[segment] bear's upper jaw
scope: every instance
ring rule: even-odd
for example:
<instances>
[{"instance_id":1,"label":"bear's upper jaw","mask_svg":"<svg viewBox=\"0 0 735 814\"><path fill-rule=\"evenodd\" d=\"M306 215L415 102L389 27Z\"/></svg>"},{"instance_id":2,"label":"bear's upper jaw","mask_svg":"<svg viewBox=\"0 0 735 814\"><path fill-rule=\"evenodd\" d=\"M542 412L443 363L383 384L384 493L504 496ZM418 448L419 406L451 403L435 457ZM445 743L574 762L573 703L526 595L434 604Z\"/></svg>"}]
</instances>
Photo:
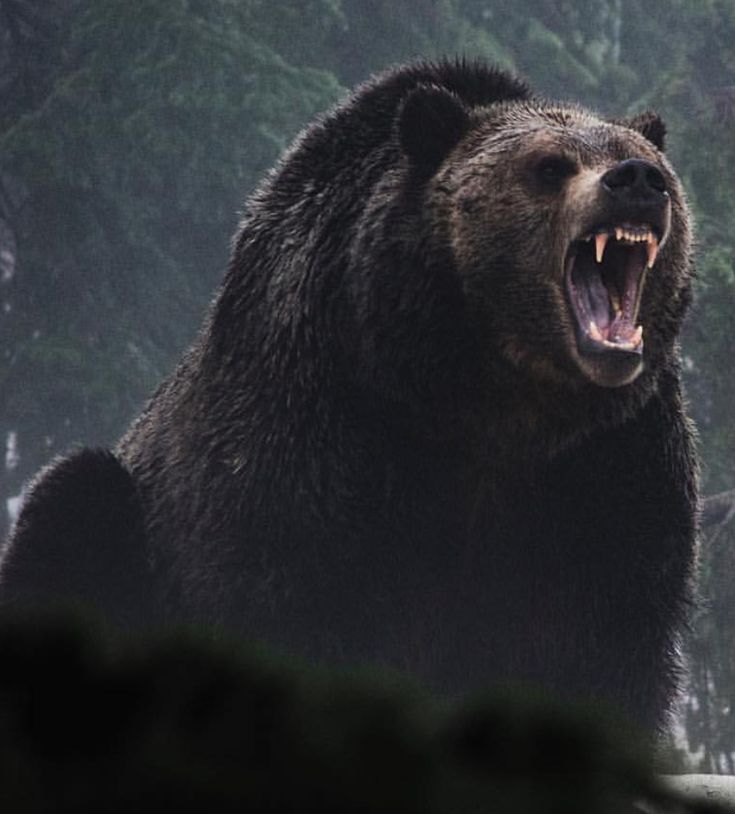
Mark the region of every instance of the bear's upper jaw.
<instances>
[{"instance_id":1,"label":"bear's upper jaw","mask_svg":"<svg viewBox=\"0 0 735 814\"><path fill-rule=\"evenodd\" d=\"M573 241L567 253L565 265L566 289L571 312L576 323L577 345L581 354L622 353L641 356L643 347L643 326L636 324L646 271L653 267L657 256L660 237L650 224L622 223L614 226L600 226L580 239Z\"/></svg>"}]
</instances>

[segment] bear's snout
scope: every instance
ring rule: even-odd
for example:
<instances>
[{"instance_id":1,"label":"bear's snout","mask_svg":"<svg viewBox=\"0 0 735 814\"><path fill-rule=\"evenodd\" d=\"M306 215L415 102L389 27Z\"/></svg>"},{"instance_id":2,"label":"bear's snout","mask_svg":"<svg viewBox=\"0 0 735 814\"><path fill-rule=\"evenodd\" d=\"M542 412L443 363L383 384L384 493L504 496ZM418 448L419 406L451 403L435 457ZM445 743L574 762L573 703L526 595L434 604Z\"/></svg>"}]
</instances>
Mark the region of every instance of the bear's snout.
<instances>
[{"instance_id":1,"label":"bear's snout","mask_svg":"<svg viewBox=\"0 0 735 814\"><path fill-rule=\"evenodd\" d=\"M662 173L656 165L644 159L628 159L621 162L604 174L601 179L601 183L606 192L616 199L621 200L634 200L657 201L663 204L668 197L666 181Z\"/></svg>"},{"instance_id":2,"label":"bear's snout","mask_svg":"<svg viewBox=\"0 0 735 814\"><path fill-rule=\"evenodd\" d=\"M652 227L661 243L666 239L669 226L670 210L670 196L667 187L667 181L662 171L653 163L643 159L634 158L622 161L604 173L599 180L601 202L611 223L624 222L638 225L646 224Z\"/></svg>"}]
</instances>

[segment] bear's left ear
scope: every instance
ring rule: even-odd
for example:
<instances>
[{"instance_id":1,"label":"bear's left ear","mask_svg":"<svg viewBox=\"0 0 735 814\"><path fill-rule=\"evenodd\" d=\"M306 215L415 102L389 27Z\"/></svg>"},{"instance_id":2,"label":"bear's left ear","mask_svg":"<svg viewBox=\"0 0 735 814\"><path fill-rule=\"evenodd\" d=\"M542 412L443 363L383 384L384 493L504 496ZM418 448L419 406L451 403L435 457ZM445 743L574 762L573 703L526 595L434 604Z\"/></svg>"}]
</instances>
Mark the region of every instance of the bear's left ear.
<instances>
[{"instance_id":1,"label":"bear's left ear","mask_svg":"<svg viewBox=\"0 0 735 814\"><path fill-rule=\"evenodd\" d=\"M470 114L458 97L450 91L435 85L419 85L404 100L397 115L396 125L400 147L412 164L429 171L435 170L470 127Z\"/></svg>"},{"instance_id":2,"label":"bear's left ear","mask_svg":"<svg viewBox=\"0 0 735 814\"><path fill-rule=\"evenodd\" d=\"M663 121L658 114L652 111L645 111L629 119L619 120L616 123L634 130L640 133L659 149L662 153L665 148L665 143L666 127Z\"/></svg>"}]
</instances>

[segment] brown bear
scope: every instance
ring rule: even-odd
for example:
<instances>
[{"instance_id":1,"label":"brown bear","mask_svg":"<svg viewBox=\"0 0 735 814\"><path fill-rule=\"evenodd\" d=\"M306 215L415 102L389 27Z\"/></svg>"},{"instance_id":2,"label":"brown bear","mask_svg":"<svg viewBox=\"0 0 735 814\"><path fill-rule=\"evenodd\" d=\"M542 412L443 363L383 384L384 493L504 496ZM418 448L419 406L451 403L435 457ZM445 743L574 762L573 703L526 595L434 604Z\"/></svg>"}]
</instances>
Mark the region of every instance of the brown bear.
<instances>
[{"instance_id":1,"label":"brown bear","mask_svg":"<svg viewBox=\"0 0 735 814\"><path fill-rule=\"evenodd\" d=\"M114 455L88 450L53 464L33 486L2 565L2 590L6 601L66 596L90 600L125 625L192 622L222 626L290 648L318 661L369 662L406 668L449 692L509 680L537 685L557 695L594 699L616 706L652 730L663 722L677 684L679 633L690 596L695 532L696 466L680 393L676 339L690 295L690 228L684 194L663 152L664 125L654 113L612 122L580 108L535 99L520 80L477 64L443 63L402 66L372 80L302 134L248 202L225 279L197 340L121 441Z\"/></svg>"}]
</instances>

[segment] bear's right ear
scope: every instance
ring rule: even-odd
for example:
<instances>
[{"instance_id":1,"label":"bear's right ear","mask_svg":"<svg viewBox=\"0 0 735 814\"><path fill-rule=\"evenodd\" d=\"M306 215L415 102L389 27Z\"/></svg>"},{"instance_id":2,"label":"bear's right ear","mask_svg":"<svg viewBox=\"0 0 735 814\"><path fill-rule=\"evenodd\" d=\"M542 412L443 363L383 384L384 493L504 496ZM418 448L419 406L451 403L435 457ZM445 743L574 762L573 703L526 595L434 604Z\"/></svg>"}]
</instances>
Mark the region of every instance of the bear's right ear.
<instances>
[{"instance_id":1,"label":"bear's right ear","mask_svg":"<svg viewBox=\"0 0 735 814\"><path fill-rule=\"evenodd\" d=\"M419 85L405 98L398 112L396 126L401 149L413 165L429 171L435 170L470 127L470 114L457 96L444 88L433 85Z\"/></svg>"},{"instance_id":2,"label":"bear's right ear","mask_svg":"<svg viewBox=\"0 0 735 814\"><path fill-rule=\"evenodd\" d=\"M617 123L634 130L640 133L654 145L659 151L663 152L665 148L665 143L666 129L665 124L659 115L652 111L645 111L628 119L620 120Z\"/></svg>"}]
</instances>

